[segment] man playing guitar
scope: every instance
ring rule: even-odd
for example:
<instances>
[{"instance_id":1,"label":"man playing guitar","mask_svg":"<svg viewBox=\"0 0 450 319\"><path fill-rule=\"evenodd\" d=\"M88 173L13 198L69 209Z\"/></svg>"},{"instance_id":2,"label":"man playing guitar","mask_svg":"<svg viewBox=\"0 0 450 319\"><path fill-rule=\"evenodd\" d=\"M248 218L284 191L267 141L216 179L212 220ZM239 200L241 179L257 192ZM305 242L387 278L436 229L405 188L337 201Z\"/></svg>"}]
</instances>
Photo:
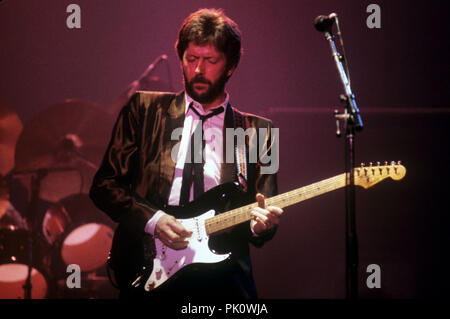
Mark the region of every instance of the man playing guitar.
<instances>
[{"instance_id":1,"label":"man playing guitar","mask_svg":"<svg viewBox=\"0 0 450 319\"><path fill-rule=\"evenodd\" d=\"M264 173L264 167L268 165L267 157L276 151L271 120L241 112L230 105L230 97L224 87L237 67L241 56L241 34L237 25L220 10L202 9L188 16L180 30L176 46L184 79L184 91L179 93L137 92L122 109L114 127L111 140L101 165L94 179L90 195L95 204L119 224L114 239L110 261L121 290L121 297L173 296L186 297L220 297L257 298L249 253L249 243L259 247L273 237L283 211L279 206L265 206L265 198L277 195L277 173ZM221 211L256 202L249 211L250 218L207 238L210 251L228 257L220 262L188 264L187 259L195 260L202 254L194 249L194 242L201 242L201 235L195 233L196 227L206 227L207 234L212 233L211 217L199 226L196 216L211 209L220 216ZM238 149L234 162L226 161L226 143L234 143L225 135L226 129L238 129L249 132L244 146ZM245 191L229 199L226 191L214 191L218 186L233 183ZM258 158L252 161L248 155L256 146ZM166 252L173 252L173 265L166 258ZM182 140L173 139L174 133L178 129ZM182 218L190 218L191 224L182 222ZM157 263L152 261L155 255L160 257ZM174 276L173 266L180 271ZM201 139L193 138L200 133ZM200 161L195 156L200 154Z\"/></svg>"}]
</instances>

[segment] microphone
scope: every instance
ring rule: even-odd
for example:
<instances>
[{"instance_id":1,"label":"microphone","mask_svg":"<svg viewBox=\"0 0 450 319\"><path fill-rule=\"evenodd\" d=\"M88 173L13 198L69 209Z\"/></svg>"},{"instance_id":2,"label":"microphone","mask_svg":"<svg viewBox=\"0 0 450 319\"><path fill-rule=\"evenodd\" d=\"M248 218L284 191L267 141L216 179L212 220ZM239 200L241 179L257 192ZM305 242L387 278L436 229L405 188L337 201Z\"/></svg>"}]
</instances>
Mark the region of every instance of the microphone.
<instances>
[{"instance_id":1,"label":"microphone","mask_svg":"<svg viewBox=\"0 0 450 319\"><path fill-rule=\"evenodd\" d=\"M158 56L148 67L146 70L141 76L139 80L141 80L148 77L153 70L160 62L164 60L164 61L167 60L168 56L165 54L161 54L163 55Z\"/></svg>"},{"instance_id":2,"label":"microphone","mask_svg":"<svg viewBox=\"0 0 450 319\"><path fill-rule=\"evenodd\" d=\"M152 78L150 76L156 67L162 62L168 60L168 56L166 54L162 54L155 59L146 69L140 76L139 78L130 83L126 89L121 94L113 103L109 108L109 112L113 114L117 115L121 109L127 102L136 91L141 90L149 90L150 84L152 82Z\"/></svg>"},{"instance_id":3,"label":"microphone","mask_svg":"<svg viewBox=\"0 0 450 319\"><path fill-rule=\"evenodd\" d=\"M331 14L327 16L321 15L317 16L314 21L314 25L316 29L320 32L331 32L331 28L337 17L337 13L331 13Z\"/></svg>"}]
</instances>

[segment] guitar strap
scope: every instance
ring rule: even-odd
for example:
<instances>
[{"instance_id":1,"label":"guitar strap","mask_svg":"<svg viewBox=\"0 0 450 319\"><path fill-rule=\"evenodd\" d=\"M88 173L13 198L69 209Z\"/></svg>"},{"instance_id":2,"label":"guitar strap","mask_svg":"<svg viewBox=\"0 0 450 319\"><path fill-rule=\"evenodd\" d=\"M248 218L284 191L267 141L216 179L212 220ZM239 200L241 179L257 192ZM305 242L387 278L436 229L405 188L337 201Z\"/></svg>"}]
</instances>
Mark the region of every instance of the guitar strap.
<instances>
[{"instance_id":1,"label":"guitar strap","mask_svg":"<svg viewBox=\"0 0 450 319\"><path fill-rule=\"evenodd\" d=\"M235 134L234 139L234 143L236 163L236 178L239 183L243 188L244 192L248 191L247 190L247 168L248 154L247 150L248 140L249 136L245 135L245 142L243 146L242 143L238 143L237 137ZM242 128L244 133L249 126L248 118L243 115L242 113L238 113L233 110L233 117L235 133L237 128Z\"/></svg>"}]
</instances>

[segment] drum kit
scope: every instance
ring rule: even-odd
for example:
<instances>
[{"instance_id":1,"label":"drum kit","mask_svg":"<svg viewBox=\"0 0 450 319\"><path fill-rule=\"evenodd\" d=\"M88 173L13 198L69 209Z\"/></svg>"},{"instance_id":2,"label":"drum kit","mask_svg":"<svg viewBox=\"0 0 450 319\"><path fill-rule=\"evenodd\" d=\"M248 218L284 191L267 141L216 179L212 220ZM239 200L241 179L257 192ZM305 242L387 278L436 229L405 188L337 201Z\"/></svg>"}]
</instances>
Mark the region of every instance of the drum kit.
<instances>
[{"instance_id":1,"label":"drum kit","mask_svg":"<svg viewBox=\"0 0 450 319\"><path fill-rule=\"evenodd\" d=\"M13 109L0 99L0 298L116 298L118 294L109 278L107 261L112 242L115 226L106 214L98 210L88 197L90 186L107 147L114 121L121 108L137 90L172 90L170 66L166 62L169 84L152 74L156 66L167 59L167 54L159 56L151 63L137 80L132 82L106 110L94 103L82 100L70 100L48 107L40 112L23 126L21 120ZM68 284L74 264L80 269L81 289Z\"/></svg>"},{"instance_id":2,"label":"drum kit","mask_svg":"<svg viewBox=\"0 0 450 319\"><path fill-rule=\"evenodd\" d=\"M0 298L16 299L21 298L112 298L118 296L108 277L107 260L112 241L115 225L106 214L98 210L90 200L88 194L92 180L108 143L114 119L110 114L94 103L81 100L67 100L62 103L51 106L40 112L24 126L12 108L0 100ZM70 288L67 282L69 265L78 265L81 287ZM23 191L23 195L14 193L13 184L18 184ZM26 209L20 212L15 208L25 202Z\"/></svg>"}]
</instances>

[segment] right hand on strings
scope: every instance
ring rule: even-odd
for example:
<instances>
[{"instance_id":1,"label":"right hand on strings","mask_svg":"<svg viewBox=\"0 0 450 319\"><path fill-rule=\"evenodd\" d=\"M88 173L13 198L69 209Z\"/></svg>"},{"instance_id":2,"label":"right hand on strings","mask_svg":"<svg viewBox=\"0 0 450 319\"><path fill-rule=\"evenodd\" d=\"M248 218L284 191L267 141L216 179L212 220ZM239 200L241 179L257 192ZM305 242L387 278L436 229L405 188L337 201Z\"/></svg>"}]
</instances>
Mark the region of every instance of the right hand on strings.
<instances>
[{"instance_id":1,"label":"right hand on strings","mask_svg":"<svg viewBox=\"0 0 450 319\"><path fill-rule=\"evenodd\" d=\"M177 250L183 249L187 247L189 243L187 239L192 235L192 231L188 231L174 216L168 214L164 214L158 221L155 228L155 236L161 240L164 244L170 248Z\"/></svg>"}]
</instances>

